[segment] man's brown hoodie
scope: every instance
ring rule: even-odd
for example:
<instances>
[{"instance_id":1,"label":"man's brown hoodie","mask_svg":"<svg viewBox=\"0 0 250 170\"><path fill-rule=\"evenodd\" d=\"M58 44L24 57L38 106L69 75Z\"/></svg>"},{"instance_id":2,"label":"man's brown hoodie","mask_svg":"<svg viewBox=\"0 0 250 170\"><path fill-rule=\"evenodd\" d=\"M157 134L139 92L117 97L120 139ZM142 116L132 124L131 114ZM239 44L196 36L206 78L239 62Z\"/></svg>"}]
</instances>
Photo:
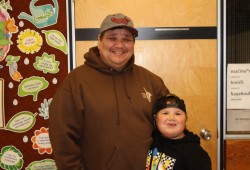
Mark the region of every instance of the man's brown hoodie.
<instances>
[{"instance_id":1,"label":"man's brown hoodie","mask_svg":"<svg viewBox=\"0 0 250 170\"><path fill-rule=\"evenodd\" d=\"M118 72L104 64L100 58L97 47L93 47L85 55L85 64L71 71L62 83L56 93L49 108L50 119L49 122L49 133L55 161L59 170L144 170L148 150L152 141L151 135L153 127L153 121L152 110L155 100L160 96L169 93L161 78L147 70L139 66L134 64L134 55L123 70Z\"/></svg>"}]
</instances>

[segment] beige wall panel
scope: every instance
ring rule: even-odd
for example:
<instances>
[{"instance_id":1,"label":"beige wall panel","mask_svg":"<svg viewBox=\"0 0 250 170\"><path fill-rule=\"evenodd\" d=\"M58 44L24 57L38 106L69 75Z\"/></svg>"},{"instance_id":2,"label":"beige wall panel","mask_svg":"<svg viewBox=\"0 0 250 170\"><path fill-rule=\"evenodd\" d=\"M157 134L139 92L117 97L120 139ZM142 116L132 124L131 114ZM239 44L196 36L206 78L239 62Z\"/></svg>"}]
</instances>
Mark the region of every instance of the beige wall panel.
<instances>
[{"instance_id":1,"label":"beige wall panel","mask_svg":"<svg viewBox=\"0 0 250 170\"><path fill-rule=\"evenodd\" d=\"M105 16L111 13L115 13L120 12L125 14L131 17L135 23L135 27L181 27L204 26L216 26L217 24L216 16L217 6L217 1L213 0L121 0L75 0L75 20L76 28L99 28L101 22Z\"/></svg>"},{"instance_id":2,"label":"beige wall panel","mask_svg":"<svg viewBox=\"0 0 250 170\"><path fill-rule=\"evenodd\" d=\"M76 67L77 67L83 64L85 60L84 61L84 56L83 56L87 51L88 53L89 48L94 47L92 46L97 46L97 41L77 41L76 44L76 59L75 63Z\"/></svg>"}]
</instances>

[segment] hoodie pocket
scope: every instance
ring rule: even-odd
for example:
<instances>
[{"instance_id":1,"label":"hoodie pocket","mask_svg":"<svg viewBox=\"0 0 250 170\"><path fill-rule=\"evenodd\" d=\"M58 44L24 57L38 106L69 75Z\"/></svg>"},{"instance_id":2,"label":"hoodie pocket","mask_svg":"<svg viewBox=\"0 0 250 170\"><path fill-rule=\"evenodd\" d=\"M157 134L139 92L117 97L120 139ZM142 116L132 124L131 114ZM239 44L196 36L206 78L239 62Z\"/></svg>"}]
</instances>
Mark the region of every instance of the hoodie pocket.
<instances>
[{"instance_id":1,"label":"hoodie pocket","mask_svg":"<svg viewBox=\"0 0 250 170\"><path fill-rule=\"evenodd\" d=\"M146 165L146 159L149 148L152 141L152 137L148 139L143 141L141 141L137 143L124 145L119 147L115 147L109 160L106 164L106 169L114 170L116 169L125 170L134 170L143 169Z\"/></svg>"},{"instance_id":2,"label":"hoodie pocket","mask_svg":"<svg viewBox=\"0 0 250 170\"><path fill-rule=\"evenodd\" d=\"M108 160L105 165L105 169L109 169L112 164L112 163L114 160L117 154L118 147L115 146L112 152L111 153L111 154Z\"/></svg>"}]
</instances>

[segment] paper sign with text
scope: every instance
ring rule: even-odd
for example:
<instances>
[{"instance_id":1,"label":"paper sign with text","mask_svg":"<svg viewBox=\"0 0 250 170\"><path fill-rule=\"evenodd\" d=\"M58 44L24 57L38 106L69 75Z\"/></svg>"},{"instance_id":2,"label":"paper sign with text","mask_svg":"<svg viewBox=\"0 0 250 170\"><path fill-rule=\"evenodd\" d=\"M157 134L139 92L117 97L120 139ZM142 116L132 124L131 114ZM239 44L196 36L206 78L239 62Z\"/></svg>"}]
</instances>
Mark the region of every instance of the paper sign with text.
<instances>
[{"instance_id":1,"label":"paper sign with text","mask_svg":"<svg viewBox=\"0 0 250 170\"><path fill-rule=\"evenodd\" d=\"M228 64L227 71L227 109L250 109L250 64Z\"/></svg>"}]
</instances>

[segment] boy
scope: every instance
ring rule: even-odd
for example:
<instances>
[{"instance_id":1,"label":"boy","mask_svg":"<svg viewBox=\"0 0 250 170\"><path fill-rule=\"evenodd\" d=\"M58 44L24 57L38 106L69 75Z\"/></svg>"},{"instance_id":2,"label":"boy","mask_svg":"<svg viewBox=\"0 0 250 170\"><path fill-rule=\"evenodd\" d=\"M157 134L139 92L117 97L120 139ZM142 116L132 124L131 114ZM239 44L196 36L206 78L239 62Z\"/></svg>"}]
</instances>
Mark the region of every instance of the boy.
<instances>
[{"instance_id":1,"label":"boy","mask_svg":"<svg viewBox=\"0 0 250 170\"><path fill-rule=\"evenodd\" d=\"M153 142L150 149L148 153L146 165L146 170L211 170L211 160L208 154L200 145L200 138L195 134L191 132L186 129L186 124L187 118L186 109L184 101L177 96L173 94L169 94L158 99L154 108L154 122L155 128L153 134Z\"/></svg>"}]
</instances>

